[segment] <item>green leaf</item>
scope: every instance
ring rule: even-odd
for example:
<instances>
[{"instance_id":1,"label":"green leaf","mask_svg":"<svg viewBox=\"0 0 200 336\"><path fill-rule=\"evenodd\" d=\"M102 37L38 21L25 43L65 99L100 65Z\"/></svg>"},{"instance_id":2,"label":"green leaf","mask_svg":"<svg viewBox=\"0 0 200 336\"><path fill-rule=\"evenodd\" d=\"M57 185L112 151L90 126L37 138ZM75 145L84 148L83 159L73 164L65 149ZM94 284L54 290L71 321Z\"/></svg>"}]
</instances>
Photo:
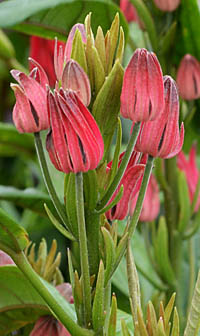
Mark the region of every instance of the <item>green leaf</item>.
<instances>
[{"instance_id":1,"label":"green leaf","mask_svg":"<svg viewBox=\"0 0 200 336\"><path fill-rule=\"evenodd\" d=\"M104 266L102 261L101 259L99 266L99 270L97 280L95 293L93 305L92 315L93 325L94 331L102 330L104 322Z\"/></svg>"},{"instance_id":2,"label":"green leaf","mask_svg":"<svg viewBox=\"0 0 200 336\"><path fill-rule=\"evenodd\" d=\"M120 97L123 78L123 74L124 72L119 60L117 60L111 71L100 90L93 105L92 113L98 124L102 133L104 144L105 150L104 157L106 157L117 123L120 106Z\"/></svg>"},{"instance_id":3,"label":"green leaf","mask_svg":"<svg viewBox=\"0 0 200 336\"><path fill-rule=\"evenodd\" d=\"M72 234L68 231L66 229L53 215L45 203L44 206L48 216L52 223L61 234L67 238L71 240L75 241L75 239Z\"/></svg>"},{"instance_id":4,"label":"green leaf","mask_svg":"<svg viewBox=\"0 0 200 336\"><path fill-rule=\"evenodd\" d=\"M105 244L106 254L106 262L105 279L105 288L110 278L111 274L113 270L115 259L115 251L114 242L112 237L108 230L104 227L101 228L103 235Z\"/></svg>"},{"instance_id":5,"label":"green leaf","mask_svg":"<svg viewBox=\"0 0 200 336\"><path fill-rule=\"evenodd\" d=\"M2 250L4 246L5 247L10 249L15 252L18 252L24 250L24 249L28 244L29 240L28 239L28 235L26 231L10 217L7 214L4 210L0 209L0 243L2 246Z\"/></svg>"},{"instance_id":6,"label":"green leaf","mask_svg":"<svg viewBox=\"0 0 200 336\"><path fill-rule=\"evenodd\" d=\"M169 257L168 244L168 234L166 222L164 217L160 217L158 229L157 234L154 245L155 253L155 258L157 263L159 267L160 272L162 276L167 282L173 286L175 282L175 278L174 271L173 271Z\"/></svg>"},{"instance_id":7,"label":"green leaf","mask_svg":"<svg viewBox=\"0 0 200 336\"><path fill-rule=\"evenodd\" d=\"M180 17L182 34L183 38L183 42L182 47L184 46L184 50L183 54L188 53L189 53L195 56L199 59L200 55L200 42L199 38L200 34L200 24L199 26L200 18L200 13L197 0L182 0L181 5L181 10Z\"/></svg>"},{"instance_id":8,"label":"green leaf","mask_svg":"<svg viewBox=\"0 0 200 336\"><path fill-rule=\"evenodd\" d=\"M117 315L117 302L116 297L113 293L112 300L112 302L111 307L109 319L108 328L107 336L114 336L116 335L116 331Z\"/></svg>"},{"instance_id":9,"label":"green leaf","mask_svg":"<svg viewBox=\"0 0 200 336\"><path fill-rule=\"evenodd\" d=\"M20 190L14 187L0 186L0 200L5 200L13 202L17 205L31 210L41 215L46 216L46 213L44 207L44 203L46 203L48 207L54 215L55 211L52 205L52 203L49 196L45 193L36 189L30 188L28 188L24 190Z\"/></svg>"},{"instance_id":10,"label":"green leaf","mask_svg":"<svg viewBox=\"0 0 200 336\"><path fill-rule=\"evenodd\" d=\"M0 268L0 327L0 336L4 336L6 334L24 326L27 324L35 322L39 317L46 314L50 314L48 307L44 301L38 293L33 287L23 274L17 267L13 266L4 266ZM73 305L70 305L59 293L54 287L44 281L45 286L47 286L49 290L63 306L66 310L72 319L75 319Z\"/></svg>"},{"instance_id":11,"label":"green leaf","mask_svg":"<svg viewBox=\"0 0 200 336\"><path fill-rule=\"evenodd\" d=\"M123 319L123 323L127 324L126 325L126 330L129 330L129 332L132 332L131 335L133 334L133 324L132 315L129 314L123 311L118 309L117 312L117 323L116 332L116 336L122 336L121 329L121 322Z\"/></svg>"},{"instance_id":12,"label":"green leaf","mask_svg":"<svg viewBox=\"0 0 200 336\"><path fill-rule=\"evenodd\" d=\"M179 201L179 205L180 209L179 214L178 228L179 232L184 232L186 228L189 223L190 218L191 214L190 207L190 200L188 186L185 174L184 172L179 171L178 177L178 181Z\"/></svg>"},{"instance_id":13,"label":"green leaf","mask_svg":"<svg viewBox=\"0 0 200 336\"><path fill-rule=\"evenodd\" d=\"M121 147L122 137L122 127L120 118L118 118L118 122L117 137L116 145L111 168L109 174L109 185L111 184L116 174L118 168L118 164Z\"/></svg>"},{"instance_id":14,"label":"green leaf","mask_svg":"<svg viewBox=\"0 0 200 336\"><path fill-rule=\"evenodd\" d=\"M2 123L0 123L0 156L15 156L22 155L30 157L34 157L35 155L34 139L32 135L33 134L20 134L12 124Z\"/></svg>"},{"instance_id":15,"label":"green leaf","mask_svg":"<svg viewBox=\"0 0 200 336\"><path fill-rule=\"evenodd\" d=\"M90 12L92 12L94 18L92 24L94 31L96 31L98 26L101 25L105 33L107 29L109 29L111 23L116 13L120 9L116 5L106 0L88 0L84 1L62 0L20 0L20 7L18 0L9 0L0 4L0 27L9 27L13 26L16 30L27 33L31 35L33 34L48 38L52 38L56 35L59 39L66 39L66 34L68 34L72 26L73 25L78 22L84 22L85 16ZM128 26L122 14L120 13L120 23L123 27L126 37L128 33ZM24 22L20 24L23 20Z\"/></svg>"}]
</instances>

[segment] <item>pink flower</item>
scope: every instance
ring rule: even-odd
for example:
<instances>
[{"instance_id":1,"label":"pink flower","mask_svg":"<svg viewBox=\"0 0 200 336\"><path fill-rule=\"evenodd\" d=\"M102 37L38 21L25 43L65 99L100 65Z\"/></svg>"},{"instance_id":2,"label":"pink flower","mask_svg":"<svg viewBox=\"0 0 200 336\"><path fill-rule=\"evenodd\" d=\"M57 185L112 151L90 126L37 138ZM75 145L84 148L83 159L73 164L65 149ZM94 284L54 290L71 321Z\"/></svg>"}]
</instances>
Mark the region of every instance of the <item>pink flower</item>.
<instances>
[{"instance_id":1,"label":"pink flower","mask_svg":"<svg viewBox=\"0 0 200 336\"><path fill-rule=\"evenodd\" d=\"M180 2L180 0L154 0L155 5L160 9L160 10L169 12L173 11L179 6Z\"/></svg>"},{"instance_id":2,"label":"pink flower","mask_svg":"<svg viewBox=\"0 0 200 336\"><path fill-rule=\"evenodd\" d=\"M85 172L96 168L102 158L104 150L103 140L99 129L93 117L89 111L81 101L74 91L64 91L62 88L58 91L55 90L55 96L48 90L48 109L51 129L47 137L47 141L46 143L50 158L52 162L57 169L66 173L73 172L75 173L80 172Z\"/></svg>"},{"instance_id":3,"label":"pink flower","mask_svg":"<svg viewBox=\"0 0 200 336\"><path fill-rule=\"evenodd\" d=\"M65 47L61 45L61 46L58 47L57 44L57 39L56 41L54 55L54 64L56 76L58 80L61 80L65 63L70 60L74 36L76 32L76 30L79 30L81 34L83 43L86 43L87 38L86 37L85 27L84 24L76 23L72 28L68 36L67 43L66 41Z\"/></svg>"},{"instance_id":4,"label":"pink flower","mask_svg":"<svg viewBox=\"0 0 200 336\"><path fill-rule=\"evenodd\" d=\"M187 100L191 100L195 99L200 98L200 64L196 58L189 54L186 54L182 59L178 69L177 76L177 83L180 95L183 99Z\"/></svg>"},{"instance_id":5,"label":"pink flower","mask_svg":"<svg viewBox=\"0 0 200 336\"><path fill-rule=\"evenodd\" d=\"M159 190L157 182L154 176L152 175L151 175L147 189L145 196L143 205L140 217L140 221L145 222L149 222L155 220L159 214L160 206ZM132 201L130 208L130 214L132 215L134 211L137 200L137 195Z\"/></svg>"},{"instance_id":6,"label":"pink flower","mask_svg":"<svg viewBox=\"0 0 200 336\"><path fill-rule=\"evenodd\" d=\"M43 68L47 74L47 75L49 79L50 86L54 86L56 81L56 77L54 67L54 49L55 41L46 39L36 36L32 36L30 40L30 57L39 63ZM61 45L64 49L65 43L58 40L57 44L57 48L59 49ZM31 62L30 64L30 70L34 69L33 68L33 66Z\"/></svg>"},{"instance_id":7,"label":"pink flower","mask_svg":"<svg viewBox=\"0 0 200 336\"><path fill-rule=\"evenodd\" d=\"M49 128L49 123L47 109L47 99L46 84L48 84L48 79L42 67L35 61L31 60L36 66L31 72L29 76L17 70L12 70L11 73L16 80L20 84L11 84L11 87L14 91L16 98L16 103L13 110L13 120L17 130L21 133L27 132L28 133L38 132Z\"/></svg>"},{"instance_id":8,"label":"pink flower","mask_svg":"<svg viewBox=\"0 0 200 336\"><path fill-rule=\"evenodd\" d=\"M178 158L177 162L178 168L184 172L185 173L189 191L191 203L192 203L196 189L198 182L199 176L199 172L196 161L196 144L193 144L190 150L188 160L187 160L185 155L183 151L182 151L178 154ZM195 208L195 212L197 212L199 208L200 204L200 193L199 193L197 201Z\"/></svg>"},{"instance_id":9,"label":"pink flower","mask_svg":"<svg viewBox=\"0 0 200 336\"><path fill-rule=\"evenodd\" d=\"M83 103L87 106L90 104L91 96L90 83L89 79L87 75L79 64L75 61L71 59L67 61L66 65L63 71L62 78L62 88L65 90L69 89L75 91Z\"/></svg>"},{"instance_id":10,"label":"pink flower","mask_svg":"<svg viewBox=\"0 0 200 336\"><path fill-rule=\"evenodd\" d=\"M39 318L35 324L35 325L30 335L31 336L43 336L47 335L52 336L69 336L71 335L62 324L51 315L47 315ZM73 303L73 301L71 285L67 283L64 283L56 287L57 289L60 293L68 302Z\"/></svg>"},{"instance_id":11,"label":"pink flower","mask_svg":"<svg viewBox=\"0 0 200 336\"><path fill-rule=\"evenodd\" d=\"M182 148L184 137L184 127L182 123L180 133L179 132L179 99L175 82L170 76L164 76L165 102L165 106L163 111L160 117L153 121L142 122L142 127L137 141L135 149L140 152L148 154L154 157L159 157L167 159L172 157L178 154Z\"/></svg>"},{"instance_id":12,"label":"pink flower","mask_svg":"<svg viewBox=\"0 0 200 336\"><path fill-rule=\"evenodd\" d=\"M127 21L130 22L134 21L139 22L139 20L136 9L135 8L130 2L129 0L120 0L120 8L126 18Z\"/></svg>"},{"instance_id":13,"label":"pink flower","mask_svg":"<svg viewBox=\"0 0 200 336\"><path fill-rule=\"evenodd\" d=\"M0 251L0 266L11 265L15 265L14 261L12 260L10 256L1 250Z\"/></svg>"},{"instance_id":14,"label":"pink flower","mask_svg":"<svg viewBox=\"0 0 200 336\"><path fill-rule=\"evenodd\" d=\"M123 193L123 195L120 201L112 208L108 211L106 213L107 220L108 219L112 221L116 219L121 220L123 220L127 215L129 211L129 205L130 201L137 193L140 187L145 166L144 164L138 164L140 153L134 152L133 153L129 162L127 168L121 181L117 189L108 203L109 204L111 203L116 196L119 191L121 187L122 184L124 188ZM109 171L112 165L112 161L108 165L107 170ZM122 158L124 154L123 152L120 157L119 166L120 166Z\"/></svg>"},{"instance_id":15,"label":"pink flower","mask_svg":"<svg viewBox=\"0 0 200 336\"><path fill-rule=\"evenodd\" d=\"M142 121L153 120L159 117L164 107L164 89L162 71L159 63L155 54L149 52L145 49L137 49L133 55L125 71L122 89L121 98L121 115L125 118L131 119L134 122L138 122Z\"/></svg>"}]
</instances>

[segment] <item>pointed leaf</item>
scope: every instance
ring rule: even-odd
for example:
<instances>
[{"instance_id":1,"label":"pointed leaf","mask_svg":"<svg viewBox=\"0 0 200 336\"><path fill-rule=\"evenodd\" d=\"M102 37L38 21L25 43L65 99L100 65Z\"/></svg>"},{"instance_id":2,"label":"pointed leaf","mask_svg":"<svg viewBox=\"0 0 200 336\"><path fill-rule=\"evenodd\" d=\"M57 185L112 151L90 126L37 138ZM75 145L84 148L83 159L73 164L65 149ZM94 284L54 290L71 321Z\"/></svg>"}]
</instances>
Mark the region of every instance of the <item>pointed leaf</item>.
<instances>
[{"instance_id":1,"label":"pointed leaf","mask_svg":"<svg viewBox=\"0 0 200 336\"><path fill-rule=\"evenodd\" d=\"M117 302L115 294L113 294L112 297L112 301L110 314L108 328L107 336L115 336L116 334L116 330L117 314Z\"/></svg>"},{"instance_id":2,"label":"pointed leaf","mask_svg":"<svg viewBox=\"0 0 200 336\"><path fill-rule=\"evenodd\" d=\"M179 318L178 313L176 308L175 306L173 320L173 324L171 336L179 336Z\"/></svg>"},{"instance_id":3,"label":"pointed leaf","mask_svg":"<svg viewBox=\"0 0 200 336\"><path fill-rule=\"evenodd\" d=\"M99 270L97 280L95 293L93 305L92 316L93 325L94 331L102 330L104 323L104 266L102 261L101 259L99 266Z\"/></svg>"},{"instance_id":4,"label":"pointed leaf","mask_svg":"<svg viewBox=\"0 0 200 336\"><path fill-rule=\"evenodd\" d=\"M115 260L115 248L113 239L108 230L104 227L101 228L103 235L105 244L106 252L106 261L105 278L105 287L106 287L113 269Z\"/></svg>"},{"instance_id":5,"label":"pointed leaf","mask_svg":"<svg viewBox=\"0 0 200 336\"><path fill-rule=\"evenodd\" d=\"M124 320L125 319L121 319L121 324L122 332L122 336L131 336L131 334L130 334L126 324Z\"/></svg>"},{"instance_id":6,"label":"pointed leaf","mask_svg":"<svg viewBox=\"0 0 200 336\"><path fill-rule=\"evenodd\" d=\"M58 221L53 215L45 203L44 206L44 207L48 215L48 216L52 223L56 228L59 232L67 238L74 241L76 240L74 236L68 231L66 229L63 225L58 222Z\"/></svg>"},{"instance_id":7,"label":"pointed leaf","mask_svg":"<svg viewBox=\"0 0 200 336\"><path fill-rule=\"evenodd\" d=\"M156 261L159 266L160 271L163 277L169 284L174 285L175 280L175 276L173 271L169 257L168 244L168 233L166 224L165 219L164 217L160 217L158 230L157 235L154 246L155 250L155 255Z\"/></svg>"}]
</instances>

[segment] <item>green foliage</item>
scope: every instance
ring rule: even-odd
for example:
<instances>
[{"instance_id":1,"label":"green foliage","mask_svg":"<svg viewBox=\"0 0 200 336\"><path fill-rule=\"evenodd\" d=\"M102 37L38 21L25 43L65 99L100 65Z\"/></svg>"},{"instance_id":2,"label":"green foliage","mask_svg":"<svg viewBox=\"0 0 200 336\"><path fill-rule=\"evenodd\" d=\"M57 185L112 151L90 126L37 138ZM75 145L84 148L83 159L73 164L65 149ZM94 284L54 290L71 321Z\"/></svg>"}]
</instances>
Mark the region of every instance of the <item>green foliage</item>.
<instances>
[{"instance_id":1,"label":"green foliage","mask_svg":"<svg viewBox=\"0 0 200 336\"><path fill-rule=\"evenodd\" d=\"M103 0L88 1L66 0L46 0L42 1L38 0L28 0L30 1L22 0L20 2L20 6L18 6L18 0L10 0L0 4L0 27L5 28L14 26L14 29L29 34L33 34L48 38L52 38L56 36L60 39L66 39L66 34L68 34L72 26L73 25L78 22L84 22L85 16L90 12L92 12L94 17L93 24L94 32L100 24L104 31L104 32L108 29L113 19L116 12L119 11L118 7L111 2ZM128 33L128 26L123 16L120 12L120 22L124 29L126 37Z\"/></svg>"}]
</instances>

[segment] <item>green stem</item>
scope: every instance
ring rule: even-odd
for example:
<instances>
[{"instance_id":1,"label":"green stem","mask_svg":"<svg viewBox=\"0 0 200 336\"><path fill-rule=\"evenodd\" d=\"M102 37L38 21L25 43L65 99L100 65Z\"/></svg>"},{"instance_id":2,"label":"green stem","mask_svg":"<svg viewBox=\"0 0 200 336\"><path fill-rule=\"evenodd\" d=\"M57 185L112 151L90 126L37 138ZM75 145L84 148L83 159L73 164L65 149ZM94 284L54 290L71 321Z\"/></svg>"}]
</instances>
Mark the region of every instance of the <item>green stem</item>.
<instances>
[{"instance_id":1,"label":"green stem","mask_svg":"<svg viewBox=\"0 0 200 336\"><path fill-rule=\"evenodd\" d=\"M88 255L87 240L86 231L85 218L84 209L83 186L83 176L81 172L76 174L75 178L76 190L76 204L77 214L78 226L79 240L80 254L81 268L81 272L83 284L83 296L84 314L85 326L87 327L90 325L91 321L91 302L90 279L89 264Z\"/></svg>"},{"instance_id":2,"label":"green stem","mask_svg":"<svg viewBox=\"0 0 200 336\"><path fill-rule=\"evenodd\" d=\"M90 275L93 275L98 273L99 265L99 244L100 224L100 215L96 213L88 211L86 211L86 217L85 215L86 221L86 226L88 246L88 253L89 263Z\"/></svg>"},{"instance_id":3,"label":"green stem","mask_svg":"<svg viewBox=\"0 0 200 336\"><path fill-rule=\"evenodd\" d=\"M105 207L105 206L110 199L117 188L125 171L128 164L130 158L134 149L135 144L137 140L137 138L139 134L140 128L140 124L142 123L136 123L133 128L131 136L125 153L123 157L122 161L115 177L113 181L110 186L106 192L106 193L98 205L96 209L98 211Z\"/></svg>"},{"instance_id":4,"label":"green stem","mask_svg":"<svg viewBox=\"0 0 200 336\"><path fill-rule=\"evenodd\" d=\"M32 268L28 262L23 252L17 253L11 252L10 254L12 258L16 264L37 291L48 305L52 311L58 319L66 328L70 333L70 334L74 336L78 335L87 336L91 336L95 334L91 331L84 329L77 325L78 324L71 319L71 318L63 308L57 301L54 296L48 289L44 284L43 281Z\"/></svg>"},{"instance_id":5,"label":"green stem","mask_svg":"<svg viewBox=\"0 0 200 336\"><path fill-rule=\"evenodd\" d=\"M67 228L71 231L69 228L67 217L63 206L60 201L58 197L52 182L49 172L46 160L40 135L40 133L34 133L35 139L35 144L38 157L41 169L45 183L47 189L55 208L59 216L59 217Z\"/></svg>"},{"instance_id":6,"label":"green stem","mask_svg":"<svg viewBox=\"0 0 200 336\"><path fill-rule=\"evenodd\" d=\"M154 159L152 156L149 156L148 159L145 169L144 174L137 201L135 209L133 215L131 219L130 225L128 229L128 233L130 239L131 238L136 228L141 212L145 195L149 180L152 171Z\"/></svg>"}]
</instances>

